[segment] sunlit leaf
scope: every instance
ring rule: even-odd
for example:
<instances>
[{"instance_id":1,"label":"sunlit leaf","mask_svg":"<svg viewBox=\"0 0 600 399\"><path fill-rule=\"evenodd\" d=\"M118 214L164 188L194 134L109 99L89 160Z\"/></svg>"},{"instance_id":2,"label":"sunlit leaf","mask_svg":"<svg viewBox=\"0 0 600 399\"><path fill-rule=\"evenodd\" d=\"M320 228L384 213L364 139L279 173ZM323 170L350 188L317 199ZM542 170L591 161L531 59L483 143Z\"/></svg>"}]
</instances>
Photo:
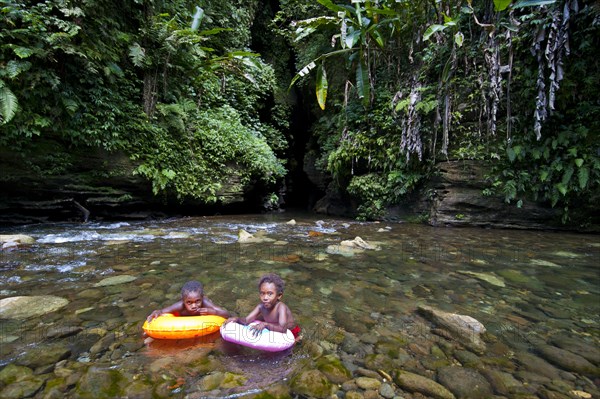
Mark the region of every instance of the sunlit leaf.
<instances>
[{"instance_id":1,"label":"sunlit leaf","mask_svg":"<svg viewBox=\"0 0 600 399\"><path fill-rule=\"evenodd\" d=\"M517 1L513 7L514 8L531 7L536 6L540 6L544 5L553 4L557 1L555 0L519 0L521 1Z\"/></svg>"},{"instance_id":2,"label":"sunlit leaf","mask_svg":"<svg viewBox=\"0 0 600 399\"><path fill-rule=\"evenodd\" d=\"M447 26L436 24L432 24L434 25L429 26L425 32L423 36L423 40L425 41L429 39L431 35L432 35L437 32L443 31L446 27Z\"/></svg>"},{"instance_id":3,"label":"sunlit leaf","mask_svg":"<svg viewBox=\"0 0 600 399\"><path fill-rule=\"evenodd\" d=\"M585 189L588 183L589 179L589 171L587 167L583 167L578 170L578 181L580 189Z\"/></svg>"},{"instance_id":4,"label":"sunlit leaf","mask_svg":"<svg viewBox=\"0 0 600 399\"><path fill-rule=\"evenodd\" d=\"M459 46L457 47L462 47L464 41L464 37L463 33L459 31L454 36L455 43Z\"/></svg>"},{"instance_id":5,"label":"sunlit leaf","mask_svg":"<svg viewBox=\"0 0 600 399\"><path fill-rule=\"evenodd\" d=\"M512 0L494 0L494 7L495 11L502 11L506 9L511 4Z\"/></svg>"},{"instance_id":6,"label":"sunlit leaf","mask_svg":"<svg viewBox=\"0 0 600 399\"><path fill-rule=\"evenodd\" d=\"M316 92L317 100L320 107L323 111L325 109L327 93L328 89L328 83L325 69L323 64L321 64L321 67L317 69Z\"/></svg>"}]
</instances>

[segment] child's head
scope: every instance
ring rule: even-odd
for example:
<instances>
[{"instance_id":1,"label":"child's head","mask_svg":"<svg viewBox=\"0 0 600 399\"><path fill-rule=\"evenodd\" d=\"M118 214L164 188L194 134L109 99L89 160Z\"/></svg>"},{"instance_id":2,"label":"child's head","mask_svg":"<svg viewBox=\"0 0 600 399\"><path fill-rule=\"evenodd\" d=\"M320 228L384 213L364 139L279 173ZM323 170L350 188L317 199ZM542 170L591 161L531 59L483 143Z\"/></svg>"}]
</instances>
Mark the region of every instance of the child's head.
<instances>
[{"instance_id":1,"label":"child's head","mask_svg":"<svg viewBox=\"0 0 600 399\"><path fill-rule=\"evenodd\" d=\"M198 309L202 307L203 299L204 295L203 291L203 287L201 283L197 281L189 281L183 285L181 292L182 300L183 304L187 311L193 313Z\"/></svg>"},{"instance_id":2,"label":"child's head","mask_svg":"<svg viewBox=\"0 0 600 399\"><path fill-rule=\"evenodd\" d=\"M258 285L258 288L260 292L261 286L265 283L269 283L274 284L275 287L277 291L277 294L283 294L285 286L285 284L283 280L278 275L271 273L264 275L260 278Z\"/></svg>"}]
</instances>

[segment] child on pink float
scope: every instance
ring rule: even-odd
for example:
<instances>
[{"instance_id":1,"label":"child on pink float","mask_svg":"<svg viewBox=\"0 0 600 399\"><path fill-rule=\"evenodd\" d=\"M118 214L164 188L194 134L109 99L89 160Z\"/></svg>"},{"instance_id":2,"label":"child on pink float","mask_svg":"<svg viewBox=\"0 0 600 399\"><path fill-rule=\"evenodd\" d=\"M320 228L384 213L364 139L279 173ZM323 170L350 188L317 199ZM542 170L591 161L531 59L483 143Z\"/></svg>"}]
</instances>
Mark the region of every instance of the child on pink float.
<instances>
[{"instance_id":1,"label":"child on pink float","mask_svg":"<svg viewBox=\"0 0 600 399\"><path fill-rule=\"evenodd\" d=\"M158 317L164 313L170 313L176 316L190 316L213 315L220 316L226 318L230 316L228 311L214 304L209 298L204 295L203 287L202 283L195 281L188 281L183 286L181 292L181 300L172 305L162 309L153 311L147 318L148 322Z\"/></svg>"},{"instance_id":2,"label":"child on pink float","mask_svg":"<svg viewBox=\"0 0 600 399\"><path fill-rule=\"evenodd\" d=\"M291 311L281 300L285 287L285 283L278 275L270 273L261 277L258 284L260 302L245 318L235 317L230 318L225 322L236 322L240 324L247 325L255 321L259 323L253 323L249 328L257 334L264 329L284 333L289 329L298 342L301 329L296 323Z\"/></svg>"}]
</instances>

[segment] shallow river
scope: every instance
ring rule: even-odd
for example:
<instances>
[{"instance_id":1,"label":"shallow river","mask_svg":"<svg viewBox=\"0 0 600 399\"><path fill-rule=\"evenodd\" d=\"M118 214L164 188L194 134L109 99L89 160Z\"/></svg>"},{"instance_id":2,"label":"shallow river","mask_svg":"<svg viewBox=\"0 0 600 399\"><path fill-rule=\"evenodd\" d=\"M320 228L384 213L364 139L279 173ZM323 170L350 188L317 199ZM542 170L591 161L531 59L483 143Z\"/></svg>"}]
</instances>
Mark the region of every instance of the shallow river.
<instances>
[{"instance_id":1,"label":"shallow river","mask_svg":"<svg viewBox=\"0 0 600 399\"><path fill-rule=\"evenodd\" d=\"M600 236L549 232L443 228L408 224L368 223L303 215L281 214L273 215L203 217L132 223L53 224L6 229L0 234L26 234L37 240L34 244L0 252L0 300L20 296L49 296L67 299L59 309L36 316L26 316L28 309L0 318L0 397L56 398L149 397L246 397L430 398L600 398ZM245 316L258 302L257 279L266 272L279 273L287 284L282 300L290 307L303 331L303 340L291 350L274 355L225 345L218 333L195 340L153 340L142 337L141 323L151 311L171 304L180 299L181 286L188 280L201 280L208 298L236 315ZM372 249L351 248L340 243L360 236ZM259 243L238 243L239 229L249 232ZM444 317L467 322L467 330L443 322ZM25 305L44 309L47 301Z\"/></svg>"}]
</instances>

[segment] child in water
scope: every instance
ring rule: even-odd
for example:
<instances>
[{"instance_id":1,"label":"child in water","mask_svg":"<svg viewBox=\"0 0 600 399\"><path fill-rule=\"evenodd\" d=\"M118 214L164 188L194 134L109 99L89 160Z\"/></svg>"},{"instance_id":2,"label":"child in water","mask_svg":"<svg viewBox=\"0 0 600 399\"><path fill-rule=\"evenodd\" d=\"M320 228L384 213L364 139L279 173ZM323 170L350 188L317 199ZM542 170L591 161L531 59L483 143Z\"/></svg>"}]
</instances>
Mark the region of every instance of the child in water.
<instances>
[{"instance_id":1,"label":"child in water","mask_svg":"<svg viewBox=\"0 0 600 399\"><path fill-rule=\"evenodd\" d=\"M298 342L301 330L295 321L290 309L281 300L285 285L282 279L276 274L267 274L262 276L258 283L259 295L261 302L244 318L234 317L227 320L227 322L236 322L240 324L247 325L255 321L260 322L253 324L249 327L256 335L265 328L272 331L285 333L289 328Z\"/></svg>"},{"instance_id":2,"label":"child in water","mask_svg":"<svg viewBox=\"0 0 600 399\"><path fill-rule=\"evenodd\" d=\"M212 315L217 315L225 318L229 317L229 312L226 310L216 305L208 298L204 294L202 282L194 281L188 281L183 286L181 292L181 300L172 305L160 310L154 310L147 318L148 322L149 322L164 313L171 313L177 316L189 316Z\"/></svg>"}]
</instances>

